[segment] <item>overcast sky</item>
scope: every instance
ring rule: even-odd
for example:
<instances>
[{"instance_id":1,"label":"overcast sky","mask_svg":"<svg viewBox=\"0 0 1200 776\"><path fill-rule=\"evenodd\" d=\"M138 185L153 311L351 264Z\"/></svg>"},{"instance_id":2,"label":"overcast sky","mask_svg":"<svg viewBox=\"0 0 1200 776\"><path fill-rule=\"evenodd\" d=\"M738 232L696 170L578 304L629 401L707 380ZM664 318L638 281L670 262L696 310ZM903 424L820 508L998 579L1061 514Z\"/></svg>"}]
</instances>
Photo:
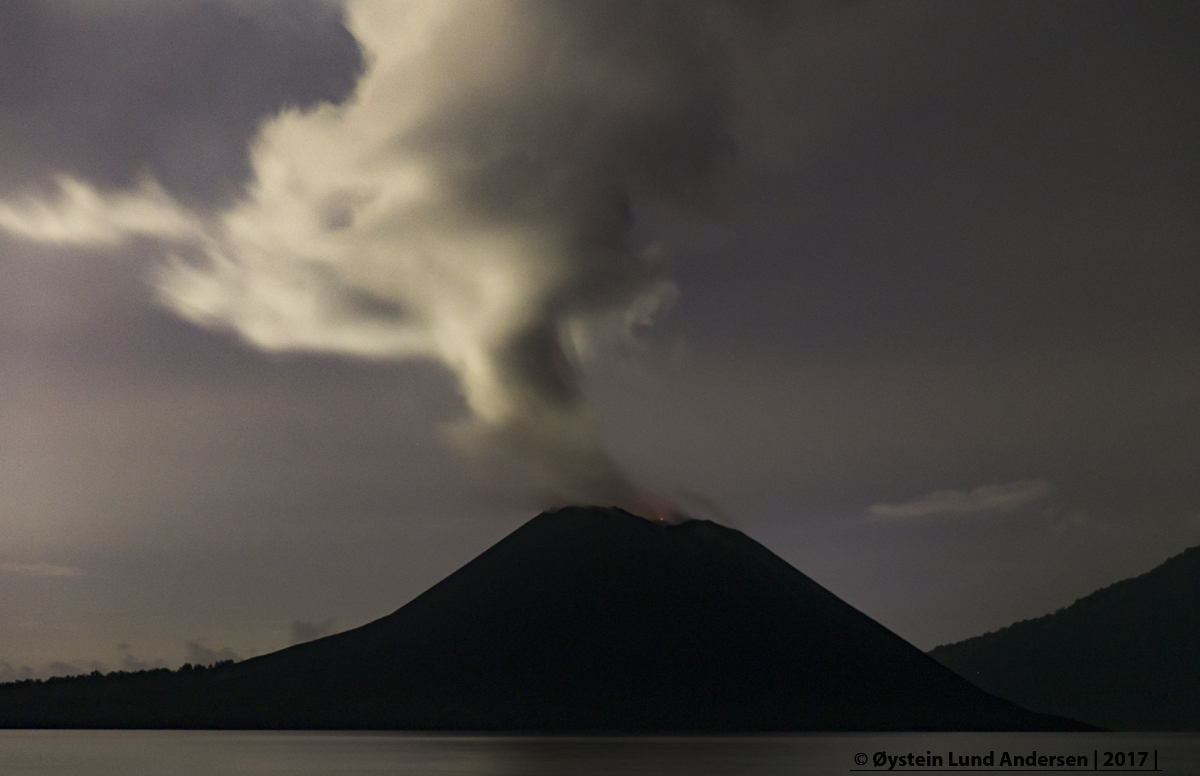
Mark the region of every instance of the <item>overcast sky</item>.
<instances>
[{"instance_id":1,"label":"overcast sky","mask_svg":"<svg viewBox=\"0 0 1200 776\"><path fill-rule=\"evenodd\" d=\"M1200 409L1200 12L1194 4L1070 2L559 3L340 7L329 2L13 0L0 13L0 679L248 657L387 615L531 517L540 506L586 499L654 510L661 496L741 530L923 650L1044 614L1200 543Z\"/></svg>"}]
</instances>

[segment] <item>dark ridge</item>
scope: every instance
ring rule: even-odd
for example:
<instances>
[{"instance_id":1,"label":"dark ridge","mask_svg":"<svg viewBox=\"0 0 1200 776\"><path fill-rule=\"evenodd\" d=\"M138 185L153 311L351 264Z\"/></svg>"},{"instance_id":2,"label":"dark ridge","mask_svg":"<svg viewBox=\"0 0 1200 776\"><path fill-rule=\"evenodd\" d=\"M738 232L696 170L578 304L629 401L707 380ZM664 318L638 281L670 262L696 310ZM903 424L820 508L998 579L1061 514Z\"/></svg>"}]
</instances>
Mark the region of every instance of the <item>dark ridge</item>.
<instances>
[{"instance_id":1,"label":"dark ridge","mask_svg":"<svg viewBox=\"0 0 1200 776\"><path fill-rule=\"evenodd\" d=\"M1088 727L1063 718L1035 714L985 693L848 605L748 537L707 521L655 524L616 509L568 508L536 517L395 613L359 628L215 670L128 678L89 677L51 684L0 687L0 727L55 727L385 729L557 732L606 732L850 730L1080 730Z\"/></svg>"},{"instance_id":2,"label":"dark ridge","mask_svg":"<svg viewBox=\"0 0 1200 776\"><path fill-rule=\"evenodd\" d=\"M928 654L984 689L1034 710L1068 716L1110 729L1137 731L1200 731L1200 547L1192 547L1146 573L1099 590L1054 613L950 645L939 646Z\"/></svg>"}]
</instances>

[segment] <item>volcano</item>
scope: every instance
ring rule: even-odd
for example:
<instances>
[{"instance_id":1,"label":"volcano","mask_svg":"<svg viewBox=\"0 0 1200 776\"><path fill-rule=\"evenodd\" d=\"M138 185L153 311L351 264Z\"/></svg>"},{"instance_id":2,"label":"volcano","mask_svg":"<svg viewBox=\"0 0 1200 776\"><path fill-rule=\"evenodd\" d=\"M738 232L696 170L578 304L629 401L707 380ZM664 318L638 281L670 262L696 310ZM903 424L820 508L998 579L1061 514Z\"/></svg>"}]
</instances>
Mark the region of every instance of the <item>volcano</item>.
<instances>
[{"instance_id":1,"label":"volcano","mask_svg":"<svg viewBox=\"0 0 1200 776\"><path fill-rule=\"evenodd\" d=\"M827 730L1080 730L1088 727L1064 718L1031 712L985 693L842 601L743 533L706 521L658 524L616 509L568 508L539 515L398 611L362 627L231 665L201 670L83 677L4 686L0 691L0 725L12 727L254 728L456 730L550 732L709 732Z\"/></svg>"}]
</instances>

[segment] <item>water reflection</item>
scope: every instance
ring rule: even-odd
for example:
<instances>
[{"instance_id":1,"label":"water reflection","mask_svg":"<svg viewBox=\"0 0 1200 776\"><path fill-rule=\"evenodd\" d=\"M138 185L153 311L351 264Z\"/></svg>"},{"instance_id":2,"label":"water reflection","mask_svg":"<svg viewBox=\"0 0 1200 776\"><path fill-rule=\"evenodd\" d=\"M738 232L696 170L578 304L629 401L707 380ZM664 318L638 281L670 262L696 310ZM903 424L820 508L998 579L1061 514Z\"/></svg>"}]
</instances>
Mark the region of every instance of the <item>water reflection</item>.
<instances>
[{"instance_id":1,"label":"water reflection","mask_svg":"<svg viewBox=\"0 0 1200 776\"><path fill-rule=\"evenodd\" d=\"M876 752L900 755L1013 753L1070 754L1086 752L1157 750L1159 770L1166 773L1200 773L1200 736L1192 734L943 734L827 734L743 737L514 737L377 733L169 731L0 731L0 772L7 776L127 776L134 774L185 776L354 776L362 774L528 776L635 774L674 776L851 774L858 753L866 756L869 769ZM1006 773L1036 772L1006 769Z\"/></svg>"}]
</instances>

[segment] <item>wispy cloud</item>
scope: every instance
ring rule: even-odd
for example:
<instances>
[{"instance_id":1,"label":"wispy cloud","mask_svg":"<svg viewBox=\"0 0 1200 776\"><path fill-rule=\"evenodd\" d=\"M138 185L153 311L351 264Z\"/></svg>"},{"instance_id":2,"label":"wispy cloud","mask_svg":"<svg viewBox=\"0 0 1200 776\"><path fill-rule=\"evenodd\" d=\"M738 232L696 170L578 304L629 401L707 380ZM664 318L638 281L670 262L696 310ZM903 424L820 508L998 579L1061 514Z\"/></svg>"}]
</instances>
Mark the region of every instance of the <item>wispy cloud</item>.
<instances>
[{"instance_id":1,"label":"wispy cloud","mask_svg":"<svg viewBox=\"0 0 1200 776\"><path fill-rule=\"evenodd\" d=\"M106 672L109 668L103 662L85 659L68 661L62 660L56 660L32 666L23 664L14 665L5 658L0 657L0 683L19 681L29 679L44 679L57 676L74 676L88 673L94 671Z\"/></svg>"},{"instance_id":2,"label":"wispy cloud","mask_svg":"<svg viewBox=\"0 0 1200 776\"><path fill-rule=\"evenodd\" d=\"M75 664L63 661L53 661L48 664L48 668L53 676L71 676L85 673Z\"/></svg>"},{"instance_id":3,"label":"wispy cloud","mask_svg":"<svg viewBox=\"0 0 1200 776\"><path fill-rule=\"evenodd\" d=\"M298 619L291 622L290 626L291 632L291 643L295 644L310 641L331 633L333 629L333 619L327 619L322 622L308 621Z\"/></svg>"},{"instance_id":4,"label":"wispy cloud","mask_svg":"<svg viewBox=\"0 0 1200 776\"><path fill-rule=\"evenodd\" d=\"M187 661L198 665L210 665L217 662L228 660L238 661L239 655L227 647L217 650L210 648L204 643L204 639L193 641L187 641L186 646Z\"/></svg>"},{"instance_id":5,"label":"wispy cloud","mask_svg":"<svg viewBox=\"0 0 1200 776\"><path fill-rule=\"evenodd\" d=\"M121 670L130 671L139 671L157 668L167 667L167 663L160 658L153 660L144 660L133 654L128 643L119 643L117 646L119 657L118 665Z\"/></svg>"},{"instance_id":6,"label":"wispy cloud","mask_svg":"<svg viewBox=\"0 0 1200 776\"><path fill-rule=\"evenodd\" d=\"M137 191L102 194L89 184L66 177L59 177L60 198L57 203L31 201L16 205L0 200L0 229L28 240L64 245L96 246L117 245L130 236L143 236L180 239L198 239L203 233L199 218L178 205L155 181L145 180Z\"/></svg>"},{"instance_id":7,"label":"wispy cloud","mask_svg":"<svg viewBox=\"0 0 1200 776\"><path fill-rule=\"evenodd\" d=\"M17 681L36 677L34 669L26 665L19 665L15 666L5 659L0 658L0 683Z\"/></svg>"},{"instance_id":8,"label":"wispy cloud","mask_svg":"<svg viewBox=\"0 0 1200 776\"><path fill-rule=\"evenodd\" d=\"M84 572L77 568L60 564L44 563L0 563L0 573L4 573L31 576L81 576Z\"/></svg>"},{"instance_id":9,"label":"wispy cloud","mask_svg":"<svg viewBox=\"0 0 1200 776\"><path fill-rule=\"evenodd\" d=\"M1045 498L1051 494L1051 487L1047 482L1035 479L1028 479L1002 484L987 484L969 491L949 490L932 492L898 504L875 503L869 506L867 512L875 517L891 519L953 514L960 515L992 511L1008 511Z\"/></svg>"}]
</instances>

